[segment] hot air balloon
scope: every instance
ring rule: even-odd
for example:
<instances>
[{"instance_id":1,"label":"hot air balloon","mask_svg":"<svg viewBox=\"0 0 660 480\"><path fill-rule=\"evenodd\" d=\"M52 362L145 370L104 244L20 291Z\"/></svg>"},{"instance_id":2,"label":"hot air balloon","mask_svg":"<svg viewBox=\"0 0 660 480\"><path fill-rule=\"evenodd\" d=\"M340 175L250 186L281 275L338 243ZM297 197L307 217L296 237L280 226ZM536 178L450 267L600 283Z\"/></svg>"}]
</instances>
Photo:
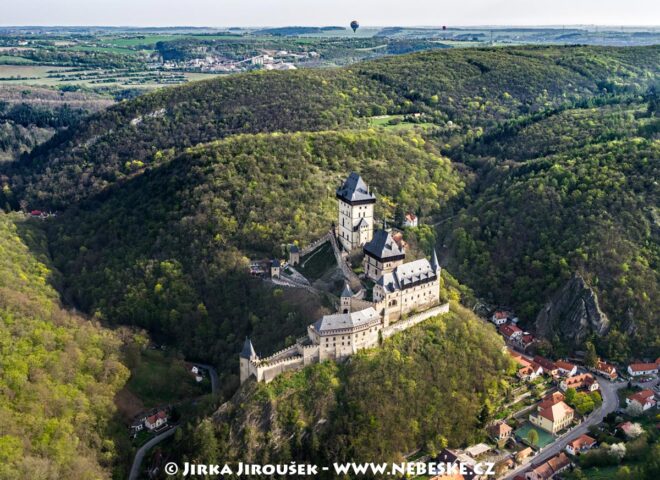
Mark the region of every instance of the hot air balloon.
<instances>
[{"instance_id":1,"label":"hot air balloon","mask_svg":"<svg viewBox=\"0 0 660 480\"><path fill-rule=\"evenodd\" d=\"M356 31L359 27L359 23L357 20L353 20L352 22L351 20L350 26L355 34Z\"/></svg>"}]
</instances>

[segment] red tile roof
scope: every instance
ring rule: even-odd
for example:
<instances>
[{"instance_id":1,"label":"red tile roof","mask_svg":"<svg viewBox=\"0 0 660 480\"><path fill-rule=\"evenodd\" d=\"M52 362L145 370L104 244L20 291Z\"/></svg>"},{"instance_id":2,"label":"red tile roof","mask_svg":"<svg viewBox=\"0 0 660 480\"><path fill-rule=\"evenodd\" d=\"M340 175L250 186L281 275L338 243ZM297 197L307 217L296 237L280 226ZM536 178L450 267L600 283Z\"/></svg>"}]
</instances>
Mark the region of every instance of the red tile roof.
<instances>
[{"instance_id":1,"label":"red tile roof","mask_svg":"<svg viewBox=\"0 0 660 480\"><path fill-rule=\"evenodd\" d=\"M540 356L535 356L533 360L540 365L541 365L544 370L544 371L549 372L553 371L557 369L557 367L554 362L550 360Z\"/></svg>"},{"instance_id":2,"label":"red tile roof","mask_svg":"<svg viewBox=\"0 0 660 480\"><path fill-rule=\"evenodd\" d=\"M513 334L518 333L522 333L522 330L518 327L514 325L510 324L504 324L499 327L499 330L501 334L507 337L511 337Z\"/></svg>"},{"instance_id":3,"label":"red tile roof","mask_svg":"<svg viewBox=\"0 0 660 480\"><path fill-rule=\"evenodd\" d=\"M633 394L628 397L631 401L636 401L642 405L643 405L651 400L655 400L655 395L653 391L649 389L645 389Z\"/></svg>"},{"instance_id":4,"label":"red tile roof","mask_svg":"<svg viewBox=\"0 0 660 480\"><path fill-rule=\"evenodd\" d=\"M560 360L556 362L555 361L556 367L568 371L570 371L577 367L572 363L561 360Z\"/></svg>"},{"instance_id":5,"label":"red tile roof","mask_svg":"<svg viewBox=\"0 0 660 480\"><path fill-rule=\"evenodd\" d=\"M587 373L575 375L566 379L565 381L567 388L572 388L577 389L586 387L590 387L596 380L591 373Z\"/></svg>"},{"instance_id":6,"label":"red tile roof","mask_svg":"<svg viewBox=\"0 0 660 480\"><path fill-rule=\"evenodd\" d=\"M596 443L595 439L585 434L584 434L579 437L568 444L575 450L580 450L584 447L592 447Z\"/></svg>"},{"instance_id":7,"label":"red tile roof","mask_svg":"<svg viewBox=\"0 0 660 480\"><path fill-rule=\"evenodd\" d=\"M630 364L629 368L634 371L636 372L643 371L649 371L658 369L658 364L656 363L632 363L634 364Z\"/></svg>"},{"instance_id":8,"label":"red tile roof","mask_svg":"<svg viewBox=\"0 0 660 480\"><path fill-rule=\"evenodd\" d=\"M544 417L553 422L560 419L565 417L568 413L573 412L572 408L562 401L556 403L549 407L544 408L539 411L539 415Z\"/></svg>"}]
</instances>

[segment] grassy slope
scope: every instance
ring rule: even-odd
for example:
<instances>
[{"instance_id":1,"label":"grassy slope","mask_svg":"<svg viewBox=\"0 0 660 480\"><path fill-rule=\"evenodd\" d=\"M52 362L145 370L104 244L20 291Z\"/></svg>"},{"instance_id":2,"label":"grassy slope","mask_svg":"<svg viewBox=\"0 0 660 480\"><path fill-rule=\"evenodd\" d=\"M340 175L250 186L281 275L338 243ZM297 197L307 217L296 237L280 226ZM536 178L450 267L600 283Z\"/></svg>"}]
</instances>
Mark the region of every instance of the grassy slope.
<instances>
[{"instance_id":1,"label":"grassy slope","mask_svg":"<svg viewBox=\"0 0 660 480\"><path fill-rule=\"evenodd\" d=\"M109 465L115 454L112 441L103 438L104 427L114 410L113 395L128 378L127 370L119 361L119 340L113 333L62 309L56 293L49 283L55 274L45 253L45 237L29 221L0 213L0 366L0 478L108 478L104 467Z\"/></svg>"}]
</instances>

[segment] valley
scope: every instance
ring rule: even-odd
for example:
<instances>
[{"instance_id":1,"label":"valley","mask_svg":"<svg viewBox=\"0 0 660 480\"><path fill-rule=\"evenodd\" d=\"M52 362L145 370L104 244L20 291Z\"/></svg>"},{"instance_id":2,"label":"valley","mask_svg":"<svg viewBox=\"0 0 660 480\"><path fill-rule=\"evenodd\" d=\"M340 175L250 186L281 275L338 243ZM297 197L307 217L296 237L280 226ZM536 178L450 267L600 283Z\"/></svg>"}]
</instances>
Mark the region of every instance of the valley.
<instances>
[{"instance_id":1,"label":"valley","mask_svg":"<svg viewBox=\"0 0 660 480\"><path fill-rule=\"evenodd\" d=\"M39 363L24 363L6 340L2 347L2 396L10 407L0 412L12 427L0 435L0 461L32 476L39 462L51 462L52 477L126 478L137 449L154 437L129 438L131 419L166 408L173 434L145 454L139 474L159 470L168 461L277 463L433 459L452 451L465 459L494 461L504 479L541 466L582 434L593 437L600 447L569 459L576 468L566 478L583 478L599 466L627 467L638 479L655 478L658 441L653 410L636 411L628 397L655 387L660 353L658 188L660 148L657 89L659 47L481 45L477 48L423 48L421 52L337 60L336 64L278 71L251 71L132 94L125 87L54 92L44 87L0 84L0 120L5 122L0 168L1 252L11 261L0 262L0 327ZM340 312L345 281L360 277L352 291L361 310L369 301L385 314L393 304L380 304L378 285L390 266L371 274L360 236L354 241L342 234L337 193L351 172L358 172L376 201L370 229L395 234L406 246L400 267L437 256L437 304L447 305L447 312L343 354L259 381L239 370L238 356L248 336L260 357L295 347L310 325ZM227 36L187 33L185 39L113 36L96 47L127 62L137 61L149 45L180 56L191 43L233 45L234 53L255 47L236 31ZM43 382L95 412L76 422L65 400L39 421L25 416ZM314 36L255 38L254 42L312 45L316 52L344 42L315 31ZM291 245L302 250L331 231L345 264L337 264L332 247L306 250L299 266L292 262ZM285 280L295 270L309 282L309 289L271 279L274 258ZM563 405L571 416L547 426L541 411ZM195 380L195 365L208 365L218 371L211 395L211 379ZM644 432L634 437L621 432L623 423L639 424ZM55 368L54 355L65 358L76 377ZM420 304L390 321L404 321L428 308ZM625 443L630 455L615 459L610 445ZM400 31L388 39L389 48L412 38ZM81 445L84 459L74 462L68 445ZM360 51L380 39L363 34ZM540 447L538 433L545 433L552 446ZM494 439L492 428L511 433ZM610 365L625 382L609 377ZM470 455L483 443L488 453Z\"/></svg>"}]
</instances>

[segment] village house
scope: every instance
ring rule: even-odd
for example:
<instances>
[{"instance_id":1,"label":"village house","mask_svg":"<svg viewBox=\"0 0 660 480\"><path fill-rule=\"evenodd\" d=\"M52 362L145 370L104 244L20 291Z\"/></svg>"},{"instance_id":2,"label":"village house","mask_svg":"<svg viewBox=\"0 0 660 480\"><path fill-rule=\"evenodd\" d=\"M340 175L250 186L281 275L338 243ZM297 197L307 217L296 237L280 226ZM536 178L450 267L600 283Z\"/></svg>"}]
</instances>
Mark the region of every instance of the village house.
<instances>
[{"instance_id":1,"label":"village house","mask_svg":"<svg viewBox=\"0 0 660 480\"><path fill-rule=\"evenodd\" d=\"M633 363L629 365L627 370L630 375L634 377L639 376L652 375L658 373L658 365L660 362L656 361L656 363Z\"/></svg>"},{"instance_id":2,"label":"village house","mask_svg":"<svg viewBox=\"0 0 660 480\"><path fill-rule=\"evenodd\" d=\"M526 350L536 342L536 338L532 334L527 332L523 332L522 336L516 339L516 343L524 350Z\"/></svg>"},{"instance_id":3,"label":"village house","mask_svg":"<svg viewBox=\"0 0 660 480\"><path fill-rule=\"evenodd\" d=\"M563 401L564 398L562 394L557 395L553 395L546 397L543 401L538 404L536 412L530 414L529 419L531 423L553 434L554 434L568 427L571 423L574 417L574 410Z\"/></svg>"},{"instance_id":4,"label":"village house","mask_svg":"<svg viewBox=\"0 0 660 480\"><path fill-rule=\"evenodd\" d=\"M532 362L517 352L508 347L506 349L507 352L512 358L515 361L522 367L531 366Z\"/></svg>"},{"instance_id":5,"label":"village house","mask_svg":"<svg viewBox=\"0 0 660 480\"><path fill-rule=\"evenodd\" d=\"M405 214L404 218L403 225L404 228L417 227L418 225L418 219L416 215L410 212Z\"/></svg>"},{"instance_id":6,"label":"village house","mask_svg":"<svg viewBox=\"0 0 660 480\"><path fill-rule=\"evenodd\" d=\"M478 480L482 477L476 474L470 464L460 461L459 456L453 452L447 449L443 449L433 461L433 463L447 465L455 465L456 470L448 474L432 476L430 480Z\"/></svg>"},{"instance_id":7,"label":"village house","mask_svg":"<svg viewBox=\"0 0 660 480\"><path fill-rule=\"evenodd\" d=\"M597 365L595 369L596 373L612 381L616 380L618 375L614 366L598 359Z\"/></svg>"},{"instance_id":8,"label":"village house","mask_svg":"<svg viewBox=\"0 0 660 480\"><path fill-rule=\"evenodd\" d=\"M509 425L504 422L499 422L493 425L488 428L488 432L493 440L498 441L510 438L513 430Z\"/></svg>"},{"instance_id":9,"label":"village house","mask_svg":"<svg viewBox=\"0 0 660 480\"><path fill-rule=\"evenodd\" d=\"M565 449L568 453L574 456L582 452L590 449L594 447L596 443L597 443L595 439L585 434L568 443Z\"/></svg>"},{"instance_id":10,"label":"village house","mask_svg":"<svg viewBox=\"0 0 660 480\"><path fill-rule=\"evenodd\" d=\"M504 337L506 341L515 341L522 338L523 332L520 328L513 324L506 323L499 326L499 330L500 334Z\"/></svg>"},{"instance_id":11,"label":"village house","mask_svg":"<svg viewBox=\"0 0 660 480\"><path fill-rule=\"evenodd\" d=\"M492 314L491 320L495 325L499 326L504 324L508 322L508 318L509 316L508 312L502 311L497 311Z\"/></svg>"},{"instance_id":12,"label":"village house","mask_svg":"<svg viewBox=\"0 0 660 480\"><path fill-rule=\"evenodd\" d=\"M593 375L589 373L576 375L563 379L560 383L560 389L565 392L567 389L572 388L576 390L584 389L591 392L595 391L599 389L599 385L597 381Z\"/></svg>"},{"instance_id":13,"label":"village house","mask_svg":"<svg viewBox=\"0 0 660 480\"><path fill-rule=\"evenodd\" d=\"M548 480L553 478L558 474L570 467L571 461L565 453L561 452L543 463L535 467L530 471L526 473L526 480Z\"/></svg>"},{"instance_id":14,"label":"village house","mask_svg":"<svg viewBox=\"0 0 660 480\"><path fill-rule=\"evenodd\" d=\"M370 191L368 186L357 173L352 172L341 186L337 189L336 194L338 201L338 215L337 236L342 247L349 252L357 249L372 240L374 228L374 205L377 199Z\"/></svg>"},{"instance_id":15,"label":"village house","mask_svg":"<svg viewBox=\"0 0 660 480\"><path fill-rule=\"evenodd\" d=\"M576 375L577 371L577 366L572 363L561 360L557 360L555 364L559 373L564 376L570 377Z\"/></svg>"},{"instance_id":16,"label":"village house","mask_svg":"<svg viewBox=\"0 0 660 480\"><path fill-rule=\"evenodd\" d=\"M163 410L159 410L159 411L145 419L144 424L147 429L151 431L154 431L167 424L168 417L166 412Z\"/></svg>"},{"instance_id":17,"label":"village house","mask_svg":"<svg viewBox=\"0 0 660 480\"><path fill-rule=\"evenodd\" d=\"M556 364L550 360L540 356L534 356L533 361L538 364L542 367L546 375L555 376L559 375L559 370Z\"/></svg>"},{"instance_id":18,"label":"village house","mask_svg":"<svg viewBox=\"0 0 660 480\"><path fill-rule=\"evenodd\" d=\"M642 412L648 410L656 406L657 403L655 399L655 395L653 391L649 389L645 389L631 395L626 398L626 404L629 405L636 403L642 408Z\"/></svg>"},{"instance_id":19,"label":"village house","mask_svg":"<svg viewBox=\"0 0 660 480\"><path fill-rule=\"evenodd\" d=\"M530 365L522 367L518 370L517 375L521 380L526 381L532 381L534 380L543 374L543 370L541 366L532 362Z\"/></svg>"},{"instance_id":20,"label":"village house","mask_svg":"<svg viewBox=\"0 0 660 480\"><path fill-rule=\"evenodd\" d=\"M518 464L521 464L530 457L533 453L533 449L530 447L526 447L516 452L514 456L515 460Z\"/></svg>"}]
</instances>

